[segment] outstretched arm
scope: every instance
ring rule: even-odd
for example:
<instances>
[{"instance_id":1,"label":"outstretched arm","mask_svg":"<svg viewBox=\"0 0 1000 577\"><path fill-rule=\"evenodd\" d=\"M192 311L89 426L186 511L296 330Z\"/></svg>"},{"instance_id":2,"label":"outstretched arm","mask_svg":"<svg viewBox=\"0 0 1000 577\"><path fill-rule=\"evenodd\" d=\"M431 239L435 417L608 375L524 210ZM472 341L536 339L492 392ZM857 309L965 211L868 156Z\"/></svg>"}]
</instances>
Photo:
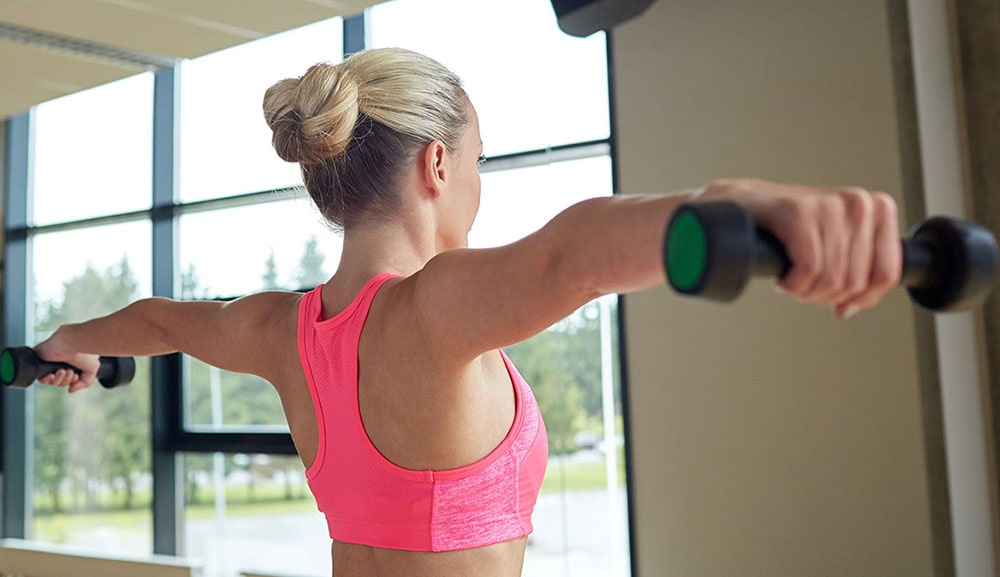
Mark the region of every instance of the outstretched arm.
<instances>
[{"instance_id":1,"label":"outstretched arm","mask_svg":"<svg viewBox=\"0 0 1000 577\"><path fill-rule=\"evenodd\" d=\"M82 370L80 375L64 370L39 379L41 383L69 387L70 393L88 386L94 381L99 364L97 355L114 356L154 356L181 351L218 368L268 377L272 354L262 336L269 333L264 329L285 321L277 316L288 309L283 306L297 301L299 294L273 291L255 294L228 302L206 301L179 301L158 297L142 299L108 315L83 322L63 325L52 336L35 347L39 356L45 360L65 362Z\"/></svg>"},{"instance_id":2,"label":"outstretched arm","mask_svg":"<svg viewBox=\"0 0 1000 577\"><path fill-rule=\"evenodd\" d=\"M603 294L634 292L663 284L662 242L667 222L675 208L686 201L731 200L743 205L760 225L771 230L787 248L793 267L777 286L800 301L832 306L840 318L860 308L872 307L900 280L902 256L895 204L888 195L856 188L807 187L752 180L713 181L697 199L690 193L644 196L627 196L592 199L566 209L536 233L510 245L492 249L450 251L437 256L399 288L410 291L408 298L417 314L419 327L433 350L447 351L454 362L465 362L488 350L523 340L551 325L588 301Z\"/></svg>"}]
</instances>

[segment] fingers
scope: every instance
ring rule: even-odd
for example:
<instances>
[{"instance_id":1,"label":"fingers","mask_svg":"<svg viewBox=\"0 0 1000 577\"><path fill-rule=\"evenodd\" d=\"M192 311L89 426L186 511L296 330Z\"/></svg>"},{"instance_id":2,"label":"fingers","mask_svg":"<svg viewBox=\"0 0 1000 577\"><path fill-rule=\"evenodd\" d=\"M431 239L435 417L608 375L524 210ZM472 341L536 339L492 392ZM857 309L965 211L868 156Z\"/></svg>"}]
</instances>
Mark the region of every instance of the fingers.
<instances>
[{"instance_id":1,"label":"fingers","mask_svg":"<svg viewBox=\"0 0 1000 577\"><path fill-rule=\"evenodd\" d=\"M840 304L853 301L871 291L872 269L877 259L874 251L878 249L875 243L876 230L881 226L874 214L874 198L866 193L859 193L848 199L848 218L851 224L848 241L850 248L846 265L844 289L842 294L832 296Z\"/></svg>"},{"instance_id":2,"label":"fingers","mask_svg":"<svg viewBox=\"0 0 1000 577\"><path fill-rule=\"evenodd\" d=\"M70 393L74 393L80 390L82 390L90 386L91 383L81 378L69 385L68 392Z\"/></svg>"},{"instance_id":3,"label":"fingers","mask_svg":"<svg viewBox=\"0 0 1000 577\"><path fill-rule=\"evenodd\" d=\"M36 379L41 383L48 385L67 388L70 394L88 387L96 380L100 364L99 355L79 353L67 346L60 338L61 333L58 329L54 334L44 341L36 345L34 349L39 358L54 362L63 362L79 370L59 369L50 374Z\"/></svg>"},{"instance_id":4,"label":"fingers","mask_svg":"<svg viewBox=\"0 0 1000 577\"><path fill-rule=\"evenodd\" d=\"M799 190L780 212L784 213L771 219L770 227L784 243L792 266L788 273L776 283L778 287L803 302L832 306L837 318L845 318L859 310L874 307L899 282L902 264L901 246L895 201L886 194L857 188L846 188L819 192L813 189Z\"/></svg>"},{"instance_id":5,"label":"fingers","mask_svg":"<svg viewBox=\"0 0 1000 577\"><path fill-rule=\"evenodd\" d=\"M80 374L75 371L68 369L58 369L58 370L38 378L38 382L47 385L64 388L68 388L68 392L72 393L83 389L89 387L94 378L87 379L85 374Z\"/></svg>"},{"instance_id":6,"label":"fingers","mask_svg":"<svg viewBox=\"0 0 1000 577\"><path fill-rule=\"evenodd\" d=\"M896 205L892 198L882 193L875 193L872 204L874 226L872 230L871 244L873 248L867 270L859 270L858 275L867 275L864 289L855 291L852 297L837 304L834 311L837 318L846 318L859 310L874 307L886 293L899 284L902 272L902 250Z\"/></svg>"},{"instance_id":7,"label":"fingers","mask_svg":"<svg viewBox=\"0 0 1000 577\"><path fill-rule=\"evenodd\" d=\"M841 202L821 197L817 202L806 204L794 217L798 224L789 232L800 240L786 243L786 249L793 266L785 278L778 281L782 288L803 302L826 304L834 301L844 290L845 279L850 265L851 235L847 220L848 208Z\"/></svg>"},{"instance_id":8,"label":"fingers","mask_svg":"<svg viewBox=\"0 0 1000 577\"><path fill-rule=\"evenodd\" d=\"M88 387L96 381L97 377L97 369L99 366L99 362L97 367L89 363L83 365L78 381L70 385L69 392L72 393Z\"/></svg>"}]
</instances>

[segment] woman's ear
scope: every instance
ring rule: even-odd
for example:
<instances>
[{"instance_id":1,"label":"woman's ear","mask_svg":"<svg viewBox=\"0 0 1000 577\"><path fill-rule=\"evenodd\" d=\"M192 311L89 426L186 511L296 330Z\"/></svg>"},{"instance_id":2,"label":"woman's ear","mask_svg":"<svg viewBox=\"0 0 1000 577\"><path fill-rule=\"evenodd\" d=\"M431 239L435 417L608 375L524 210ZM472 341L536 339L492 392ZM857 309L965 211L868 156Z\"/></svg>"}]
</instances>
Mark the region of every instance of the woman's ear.
<instances>
[{"instance_id":1,"label":"woman's ear","mask_svg":"<svg viewBox=\"0 0 1000 577\"><path fill-rule=\"evenodd\" d=\"M447 149L443 143L438 140L434 140L425 147L422 154L422 158L421 175L425 190L435 198L439 197L442 193L447 182L448 174L446 170Z\"/></svg>"}]
</instances>

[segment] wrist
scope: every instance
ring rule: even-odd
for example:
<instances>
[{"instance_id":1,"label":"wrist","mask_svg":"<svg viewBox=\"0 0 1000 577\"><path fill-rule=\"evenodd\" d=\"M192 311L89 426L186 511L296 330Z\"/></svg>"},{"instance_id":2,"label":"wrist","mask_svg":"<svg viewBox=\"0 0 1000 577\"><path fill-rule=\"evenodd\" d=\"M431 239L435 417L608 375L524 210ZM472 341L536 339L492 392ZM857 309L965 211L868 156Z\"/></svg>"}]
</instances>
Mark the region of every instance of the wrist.
<instances>
[{"instance_id":1,"label":"wrist","mask_svg":"<svg viewBox=\"0 0 1000 577\"><path fill-rule=\"evenodd\" d=\"M41 349L51 356L65 356L74 354L79 352L79 348L75 346L75 335L77 324L75 323L61 325L44 341L36 347Z\"/></svg>"}]
</instances>

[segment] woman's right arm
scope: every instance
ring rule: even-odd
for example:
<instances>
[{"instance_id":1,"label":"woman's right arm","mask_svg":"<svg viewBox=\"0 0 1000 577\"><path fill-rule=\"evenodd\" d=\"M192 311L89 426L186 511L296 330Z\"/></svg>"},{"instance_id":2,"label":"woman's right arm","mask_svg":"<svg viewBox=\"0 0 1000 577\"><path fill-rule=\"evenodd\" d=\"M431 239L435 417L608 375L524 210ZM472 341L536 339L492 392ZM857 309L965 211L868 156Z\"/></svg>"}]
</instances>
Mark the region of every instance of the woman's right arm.
<instances>
[{"instance_id":1,"label":"woman's right arm","mask_svg":"<svg viewBox=\"0 0 1000 577\"><path fill-rule=\"evenodd\" d=\"M670 216L682 202L729 199L746 207L757 223L771 230L786 245L793 267L778 286L800 301L832 306L840 317L855 309L872 307L898 282L901 271L901 248L895 205L889 196L856 188L803 187L752 180L715 181L696 199L691 193L595 198L569 207L534 234L509 245L490 249L464 249L441 253L399 287L416 313L417 329L432 349L444 352L439 362L466 363L484 352L523 340L550 326L590 300L604 294L634 292L662 285L665 281L662 259L663 236Z\"/></svg>"}]
</instances>

